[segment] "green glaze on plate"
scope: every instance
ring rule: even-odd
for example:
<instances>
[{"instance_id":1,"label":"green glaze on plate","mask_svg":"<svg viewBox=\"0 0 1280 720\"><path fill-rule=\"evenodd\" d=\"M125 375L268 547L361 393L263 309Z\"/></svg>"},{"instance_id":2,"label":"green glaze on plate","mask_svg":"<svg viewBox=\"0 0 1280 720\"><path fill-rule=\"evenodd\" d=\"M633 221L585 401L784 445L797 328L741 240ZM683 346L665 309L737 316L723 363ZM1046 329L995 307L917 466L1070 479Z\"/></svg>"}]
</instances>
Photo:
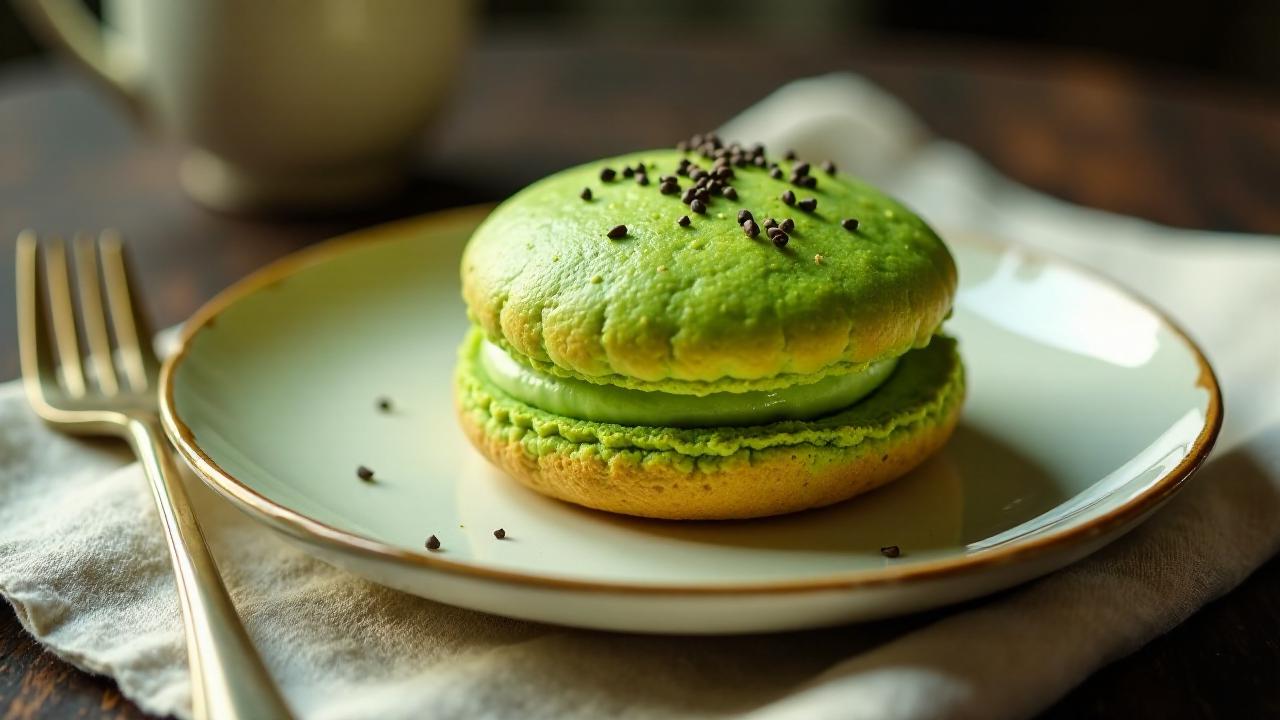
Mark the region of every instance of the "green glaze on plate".
<instances>
[{"instance_id":1,"label":"green glaze on plate","mask_svg":"<svg viewBox=\"0 0 1280 720\"><path fill-rule=\"evenodd\" d=\"M964 350L968 391L960 426L944 450L900 480L849 502L784 517L748 521L676 523L642 520L589 511L539 496L494 470L467 442L455 418L453 376L457 348L471 327L459 298L457 262L482 213L471 211L429 217L360 233L348 241L324 244L269 267L220 296L187 325L178 355L168 362L162 382L163 424L182 455L218 493L307 552L380 583L454 605L527 619L614 630L679 633L759 632L843 623L936 607L1012 586L1070 563L1125 533L1172 495L1211 447L1221 420L1217 383L1197 349L1156 311L1088 272L1025 250L959 238L950 240L963 280L948 329ZM354 473L359 464L376 470L376 482L361 482ZM901 557L887 560L878 550L887 544L901 547ZM436 553L422 547L433 533L443 545ZM376 406L383 395L393 400L390 413Z\"/></svg>"},{"instance_id":2,"label":"green glaze on plate","mask_svg":"<svg viewBox=\"0 0 1280 720\"><path fill-rule=\"evenodd\" d=\"M782 420L806 420L820 417L853 405L885 382L898 364L898 358L873 363L861 372L830 376L809 384L794 385L776 390L696 396L627 389L541 373L518 363L500 348L483 339L479 331L472 331L463 347L460 362L470 365L473 361L486 382L507 395L528 405L569 418L626 425L698 427L760 425Z\"/></svg>"},{"instance_id":3,"label":"green glaze on plate","mask_svg":"<svg viewBox=\"0 0 1280 720\"><path fill-rule=\"evenodd\" d=\"M739 199L712 196L705 214L693 213L676 194L661 194L658 178L675 173L684 153L656 150L585 164L534 183L498 207L475 233L462 261L463 291L471 316L488 338L539 371L597 383L682 394L757 391L813 382L825 376L862 371L871 362L893 358L927 344L951 309L957 278L954 261L935 233L912 212L874 188L845 174L829 175L815 168L816 189L799 188L758 168L736 168L730 182ZM759 222L791 218L796 226L785 249L776 249L763 232L748 238L736 218L744 208ZM650 185L619 176L610 183L599 179L602 168L618 170L644 162ZM786 190L818 202L811 213L780 199ZM610 240L608 230L625 224L626 236ZM845 217L859 220L856 232L840 226ZM579 198L584 186L593 192L589 202ZM690 226L677 225L678 217L689 214ZM686 177L678 178L683 191L693 183ZM794 164L781 162L784 176ZM711 163L691 155L706 168Z\"/></svg>"}]
</instances>

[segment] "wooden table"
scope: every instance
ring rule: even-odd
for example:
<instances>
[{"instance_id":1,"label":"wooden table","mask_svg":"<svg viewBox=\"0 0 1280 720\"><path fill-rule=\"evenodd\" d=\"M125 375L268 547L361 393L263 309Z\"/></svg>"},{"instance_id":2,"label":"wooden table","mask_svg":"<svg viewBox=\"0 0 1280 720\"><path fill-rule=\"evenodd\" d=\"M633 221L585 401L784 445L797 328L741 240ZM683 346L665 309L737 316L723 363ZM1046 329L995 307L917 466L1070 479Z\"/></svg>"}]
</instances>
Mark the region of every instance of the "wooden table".
<instances>
[{"instance_id":1,"label":"wooden table","mask_svg":"<svg viewBox=\"0 0 1280 720\"><path fill-rule=\"evenodd\" d=\"M472 202L498 199L552 170L610 153L660 145L714 126L790 78L843 68L862 72L905 100L940 134L971 146L1011 177L1064 199L1178 226L1274 233L1280 230L1280 101L1255 94L1154 76L1090 57L1061 52L1004 51L933 45L851 49L847 44L774 45L766 52L738 41L651 44L598 34L594 38L499 35L482 39L465 63L456 100L424 145L422 169L409 193L378 210L319 220L262 221L221 216L194 206L175 187L175 150L138 135L109 101L73 72L50 64L20 66L0 72L0 339L0 379L17 376L12 276L13 238L22 226L63 233L110 226L121 229L131 242L151 315L160 325L179 322L220 287L266 262L322 238L384 219ZM1235 591L1140 651L1100 671L1047 713L1047 717L1258 717L1280 715L1280 560L1273 560ZM84 674L46 653L27 636L6 604L0 611L0 718L75 717L142 717L109 681Z\"/></svg>"}]
</instances>

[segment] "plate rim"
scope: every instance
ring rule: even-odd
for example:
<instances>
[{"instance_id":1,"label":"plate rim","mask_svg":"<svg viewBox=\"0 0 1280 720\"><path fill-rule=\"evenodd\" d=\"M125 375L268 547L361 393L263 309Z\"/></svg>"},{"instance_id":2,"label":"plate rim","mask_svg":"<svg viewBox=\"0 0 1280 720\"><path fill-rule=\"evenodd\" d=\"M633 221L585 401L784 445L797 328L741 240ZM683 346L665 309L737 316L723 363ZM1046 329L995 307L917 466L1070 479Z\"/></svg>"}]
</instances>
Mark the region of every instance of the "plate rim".
<instances>
[{"instance_id":1,"label":"plate rim","mask_svg":"<svg viewBox=\"0 0 1280 720\"><path fill-rule=\"evenodd\" d=\"M335 527L273 501L219 466L202 448L178 413L174 397L175 374L190 350L195 338L238 302L309 267L327 262L357 247L402 239L407 231L428 231L435 227L471 222L476 224L496 206L484 204L433 212L355 230L290 253L249 273L209 299L182 326L174 351L165 359L160 372L160 416L162 427L184 461L207 485L254 518L297 539L378 560L404 563L464 578L543 588L619 594L686 596L826 592L918 582L974 573L990 567L1029 560L1056 550L1068 548L1129 525L1155 509L1172 496L1207 458L1221 430L1224 404L1216 374L1199 345L1159 307L1121 283L1089 267L1047 251L984 236L959 234L947 241L988 246L1063 265L1105 285L1149 312L1185 346L1201 369L1196 384L1210 392L1205 423L1186 457L1137 496L1088 522L1026 540L951 558L869 570L858 570L807 579L706 584L606 581L554 576L487 567L414 550L397 547Z\"/></svg>"}]
</instances>

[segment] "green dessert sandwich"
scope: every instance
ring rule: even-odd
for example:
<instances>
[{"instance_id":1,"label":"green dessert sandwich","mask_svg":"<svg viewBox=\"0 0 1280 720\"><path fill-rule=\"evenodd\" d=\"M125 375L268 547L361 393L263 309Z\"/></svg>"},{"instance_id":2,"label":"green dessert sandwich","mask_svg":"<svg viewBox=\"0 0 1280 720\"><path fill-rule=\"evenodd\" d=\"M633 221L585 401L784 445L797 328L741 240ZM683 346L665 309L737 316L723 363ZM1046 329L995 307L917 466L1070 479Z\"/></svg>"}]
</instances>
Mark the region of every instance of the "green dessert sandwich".
<instances>
[{"instance_id":1,"label":"green dessert sandwich","mask_svg":"<svg viewBox=\"0 0 1280 720\"><path fill-rule=\"evenodd\" d=\"M954 262L942 241L919 217L881 192L826 163L815 168L789 154L774 159L762 146L726 145L712 134L668 150L644 152L587 164L536 182L499 206L473 234L462 260L463 294L473 326L460 351L456 397L458 416L469 438L494 464L539 493L596 509L645 517L680 519L746 518L786 513L839 502L901 476L943 445L957 422L964 394L963 370L955 341L939 332L952 307L957 280Z\"/></svg>"}]
</instances>

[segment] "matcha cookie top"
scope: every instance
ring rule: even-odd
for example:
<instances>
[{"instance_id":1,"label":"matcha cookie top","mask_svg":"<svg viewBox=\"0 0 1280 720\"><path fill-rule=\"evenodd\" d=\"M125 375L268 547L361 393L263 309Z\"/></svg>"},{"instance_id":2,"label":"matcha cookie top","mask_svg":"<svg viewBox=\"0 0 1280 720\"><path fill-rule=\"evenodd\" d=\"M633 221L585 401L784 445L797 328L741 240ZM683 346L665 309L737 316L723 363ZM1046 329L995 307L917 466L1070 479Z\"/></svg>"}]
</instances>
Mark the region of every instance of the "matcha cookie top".
<instances>
[{"instance_id":1,"label":"matcha cookie top","mask_svg":"<svg viewBox=\"0 0 1280 720\"><path fill-rule=\"evenodd\" d=\"M957 282L955 264L941 240L920 218L876 189L829 166L767 156L761 148L724 147L711 136L689 151L655 150L594 162L559 173L533 184L499 206L473 234L462 261L463 293L471 318L492 342L535 369L597 383L696 395L773 389L854 371L928 343L950 311Z\"/></svg>"}]
</instances>

